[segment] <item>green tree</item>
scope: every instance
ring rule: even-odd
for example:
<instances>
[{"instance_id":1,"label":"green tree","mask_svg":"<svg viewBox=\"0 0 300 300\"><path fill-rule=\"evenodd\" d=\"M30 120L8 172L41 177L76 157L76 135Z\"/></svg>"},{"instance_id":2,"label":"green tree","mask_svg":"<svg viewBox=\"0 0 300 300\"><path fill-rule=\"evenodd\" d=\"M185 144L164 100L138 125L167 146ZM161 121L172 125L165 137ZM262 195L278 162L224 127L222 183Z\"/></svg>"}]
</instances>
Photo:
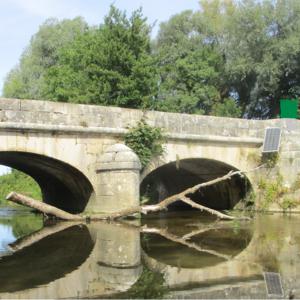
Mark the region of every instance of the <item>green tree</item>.
<instances>
[{"instance_id":1,"label":"green tree","mask_svg":"<svg viewBox=\"0 0 300 300\"><path fill-rule=\"evenodd\" d=\"M18 192L19 192L35 199L42 199L41 191L37 183L29 176L17 170L13 169L12 169L11 173L10 173L0 176L0 205L7 205L7 203L5 199L8 194L13 191Z\"/></svg>"},{"instance_id":2,"label":"green tree","mask_svg":"<svg viewBox=\"0 0 300 300\"><path fill-rule=\"evenodd\" d=\"M216 116L228 117L237 118L241 117L241 109L238 105L234 99L230 98L225 98L223 102L219 102L214 105L211 112L211 115Z\"/></svg>"},{"instance_id":3,"label":"green tree","mask_svg":"<svg viewBox=\"0 0 300 300\"><path fill-rule=\"evenodd\" d=\"M150 29L142 15L141 9L133 12L130 18L112 5L110 11L103 24L98 28L93 28L65 47L61 48L58 64L50 68L47 73L47 98L62 101L76 101L82 103L89 103L137 108L146 108L153 107L157 88L155 62L150 53Z\"/></svg>"},{"instance_id":4,"label":"green tree","mask_svg":"<svg viewBox=\"0 0 300 300\"><path fill-rule=\"evenodd\" d=\"M100 27L88 27L81 18L59 22L55 20L50 20L43 24L20 59L19 65L10 72L4 84L4 96L9 97L43 99L83 103L88 103L179 112L253 118L264 118L277 117L279 110L279 98L300 96L300 0L201 0L199 11L185 11L170 18L170 20L161 24L157 38L150 44L150 28L142 14L141 9L134 12L130 17L113 6Z\"/></svg>"},{"instance_id":5,"label":"green tree","mask_svg":"<svg viewBox=\"0 0 300 300\"><path fill-rule=\"evenodd\" d=\"M263 118L276 117L279 112L279 99L287 96L294 97L298 97L300 92L299 69L300 59L300 2L296 0L266 0L262 1L244 0L237 3L233 12L230 16L223 16L226 20L226 26L223 27L223 35L225 38L221 40L220 46L223 50L226 61L226 75L228 79L228 85L234 95L235 94L242 109L244 116L251 118Z\"/></svg>"},{"instance_id":6,"label":"green tree","mask_svg":"<svg viewBox=\"0 0 300 300\"><path fill-rule=\"evenodd\" d=\"M243 0L239 1L227 0L201 0L200 5L200 10L196 12L187 11L173 17L167 22L162 24L155 46L160 68L161 82L159 94L163 110L185 112L228 115L239 116L240 112L246 118L265 118L276 117L279 112L279 99L283 97L299 97L300 91L300 35L300 2L296 0Z\"/></svg>"},{"instance_id":7,"label":"green tree","mask_svg":"<svg viewBox=\"0 0 300 300\"><path fill-rule=\"evenodd\" d=\"M180 14L173 16L167 23L162 23L160 29L155 45L155 52L159 66L160 77L159 102L161 110L188 113L192 113L209 114L216 103L222 100L229 93L222 94L223 88L223 83L221 79L224 63L223 58L219 50L214 44L210 42L206 33L202 30L201 19L201 14L190 11L185 11Z\"/></svg>"},{"instance_id":8,"label":"green tree","mask_svg":"<svg viewBox=\"0 0 300 300\"><path fill-rule=\"evenodd\" d=\"M22 54L19 64L8 74L4 84L3 93L5 97L12 97L34 99L43 99L45 96L43 92L44 88L48 83L45 80L45 74L49 67L57 64L58 58L58 53L60 48L69 43L79 34L83 33L87 28L87 23L81 18L79 17L72 20L67 20L59 21L56 19L49 19L42 25L41 25L39 30L32 38L29 45Z\"/></svg>"}]
</instances>

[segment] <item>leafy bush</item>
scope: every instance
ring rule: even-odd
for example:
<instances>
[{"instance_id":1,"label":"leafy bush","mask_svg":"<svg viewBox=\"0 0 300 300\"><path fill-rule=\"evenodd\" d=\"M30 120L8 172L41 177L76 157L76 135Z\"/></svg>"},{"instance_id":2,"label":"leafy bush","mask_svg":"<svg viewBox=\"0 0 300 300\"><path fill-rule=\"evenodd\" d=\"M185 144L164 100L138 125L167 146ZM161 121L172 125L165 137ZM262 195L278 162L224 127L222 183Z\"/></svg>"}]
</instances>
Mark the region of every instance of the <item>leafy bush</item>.
<instances>
[{"instance_id":1,"label":"leafy bush","mask_svg":"<svg viewBox=\"0 0 300 300\"><path fill-rule=\"evenodd\" d=\"M129 132L125 136L125 144L133 150L138 156L141 162L143 168L148 164L153 157L161 155L163 152L162 142L163 143L162 129L157 127L153 127L147 124L144 119L137 123L137 125L129 129Z\"/></svg>"},{"instance_id":2,"label":"leafy bush","mask_svg":"<svg viewBox=\"0 0 300 300\"><path fill-rule=\"evenodd\" d=\"M284 197L282 202L279 203L280 207L285 211L296 207L299 205L299 200L298 202L295 198L291 197Z\"/></svg>"},{"instance_id":3,"label":"leafy bush","mask_svg":"<svg viewBox=\"0 0 300 300\"><path fill-rule=\"evenodd\" d=\"M273 203L278 202L280 198L281 198L290 191L289 190L289 189L283 185L283 178L281 174L277 174L276 178L272 180L266 180L262 178L258 181L258 189L259 191L257 196L260 198L259 209L265 210L266 209Z\"/></svg>"}]
</instances>

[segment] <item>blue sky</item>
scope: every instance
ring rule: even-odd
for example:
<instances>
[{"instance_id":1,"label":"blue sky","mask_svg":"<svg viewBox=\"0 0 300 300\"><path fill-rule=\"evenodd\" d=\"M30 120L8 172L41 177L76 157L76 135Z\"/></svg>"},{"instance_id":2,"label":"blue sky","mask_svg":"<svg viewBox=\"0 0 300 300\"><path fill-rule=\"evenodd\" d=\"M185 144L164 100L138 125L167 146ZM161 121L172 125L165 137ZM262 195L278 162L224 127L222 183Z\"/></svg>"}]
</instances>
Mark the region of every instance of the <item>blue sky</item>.
<instances>
[{"instance_id":1,"label":"blue sky","mask_svg":"<svg viewBox=\"0 0 300 300\"><path fill-rule=\"evenodd\" d=\"M152 24L156 21L156 26L153 31L153 37L156 33L158 28L158 24L169 19L169 17L184 10L189 9L195 10L199 8L198 0L101 0L0 0L0 38L1 42L0 51L0 95L2 92L3 82L7 73L18 63L19 58L29 42L32 35L37 32L39 27L47 18L54 17L61 19L66 18L73 18L77 16L82 16L91 25L99 24L103 22L103 17L108 13L109 7L112 3L121 10L125 10L129 13L142 6L144 15L148 18L148 22ZM0 166L0 174L7 170Z\"/></svg>"},{"instance_id":2,"label":"blue sky","mask_svg":"<svg viewBox=\"0 0 300 300\"><path fill-rule=\"evenodd\" d=\"M109 7L112 3L120 9L125 10L129 13L142 6L144 14L150 23L157 21L157 24L168 19L170 16L187 9L191 9L195 10L199 7L198 0L103 0L0 0L0 38L1 42L0 53L0 91L2 91L3 83L6 74L16 65L21 54L29 42L32 35L38 31L39 26L49 17L55 17L60 19L67 18L73 18L77 16L83 16L89 24L99 24L103 22L103 17L108 13ZM157 32L158 24L154 29L153 36Z\"/></svg>"}]
</instances>

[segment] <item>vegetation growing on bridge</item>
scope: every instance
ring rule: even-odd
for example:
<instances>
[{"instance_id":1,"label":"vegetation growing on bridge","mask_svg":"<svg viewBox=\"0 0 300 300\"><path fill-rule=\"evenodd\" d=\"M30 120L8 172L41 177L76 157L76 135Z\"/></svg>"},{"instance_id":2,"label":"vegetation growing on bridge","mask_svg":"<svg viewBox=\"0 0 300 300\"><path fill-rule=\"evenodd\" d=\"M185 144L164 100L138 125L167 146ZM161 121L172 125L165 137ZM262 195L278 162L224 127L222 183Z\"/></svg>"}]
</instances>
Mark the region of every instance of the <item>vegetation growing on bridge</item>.
<instances>
[{"instance_id":1,"label":"vegetation growing on bridge","mask_svg":"<svg viewBox=\"0 0 300 300\"><path fill-rule=\"evenodd\" d=\"M277 173L274 177L270 176L261 177L258 182L258 192L256 198L257 203L256 205L256 209L261 210L268 210L272 204L276 204L285 211L293 208L297 207L300 203L299 199L298 199L300 191L300 182L298 178L290 187L284 186L283 182L283 178L281 174Z\"/></svg>"},{"instance_id":2,"label":"vegetation growing on bridge","mask_svg":"<svg viewBox=\"0 0 300 300\"><path fill-rule=\"evenodd\" d=\"M129 147L138 155L141 162L143 168L148 165L148 164L152 158L160 155L163 153L163 149L162 144L163 140L162 129L158 127L154 127L147 124L145 120L141 120L136 126L130 128L128 133L125 136L125 144Z\"/></svg>"},{"instance_id":3,"label":"vegetation growing on bridge","mask_svg":"<svg viewBox=\"0 0 300 300\"><path fill-rule=\"evenodd\" d=\"M59 21L51 19L45 22L22 55L18 66L8 74L4 87L4 96L8 97L27 98L86 103L187 113L193 113L239 117L239 116L265 118L277 116L279 108L279 99L285 96L296 97L300 96L300 45L298 36L300 31L300 4L299 0L226 1L212 0L201 0L199 10L179 13L160 25L158 35L151 41L151 27L140 10L134 11L130 17L113 6L100 26L90 26L81 18Z\"/></svg>"}]
</instances>

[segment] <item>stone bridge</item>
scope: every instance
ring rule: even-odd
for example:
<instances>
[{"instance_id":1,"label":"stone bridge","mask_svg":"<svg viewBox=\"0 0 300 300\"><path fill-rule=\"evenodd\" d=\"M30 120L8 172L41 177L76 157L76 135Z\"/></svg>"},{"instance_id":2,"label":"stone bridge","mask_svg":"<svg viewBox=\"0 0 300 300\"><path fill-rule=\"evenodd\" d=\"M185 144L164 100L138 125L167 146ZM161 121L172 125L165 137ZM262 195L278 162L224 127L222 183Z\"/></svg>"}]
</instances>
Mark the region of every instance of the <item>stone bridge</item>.
<instances>
[{"instance_id":1,"label":"stone bridge","mask_svg":"<svg viewBox=\"0 0 300 300\"><path fill-rule=\"evenodd\" d=\"M122 108L72 104L43 101L11 99L1 98L0 103L0 163L23 171L35 179L41 188L44 201L71 212L109 212L137 204L140 185L143 194L150 192L150 198L161 199L196 183L212 179L233 170L250 170L258 165L266 127L282 127L282 141L279 165L284 177L284 184L290 185L300 170L300 146L299 142L300 130L299 121L287 119L262 121L226 118L135 110ZM139 163L134 153L119 144L124 142L124 135L130 126L134 125L143 118L151 125L163 128L165 136L164 152L160 157L153 159L147 168L140 173ZM208 206L218 209L230 209L252 188L256 186L256 174L249 173L246 179L238 177L206 190L195 196Z\"/></svg>"}]
</instances>

